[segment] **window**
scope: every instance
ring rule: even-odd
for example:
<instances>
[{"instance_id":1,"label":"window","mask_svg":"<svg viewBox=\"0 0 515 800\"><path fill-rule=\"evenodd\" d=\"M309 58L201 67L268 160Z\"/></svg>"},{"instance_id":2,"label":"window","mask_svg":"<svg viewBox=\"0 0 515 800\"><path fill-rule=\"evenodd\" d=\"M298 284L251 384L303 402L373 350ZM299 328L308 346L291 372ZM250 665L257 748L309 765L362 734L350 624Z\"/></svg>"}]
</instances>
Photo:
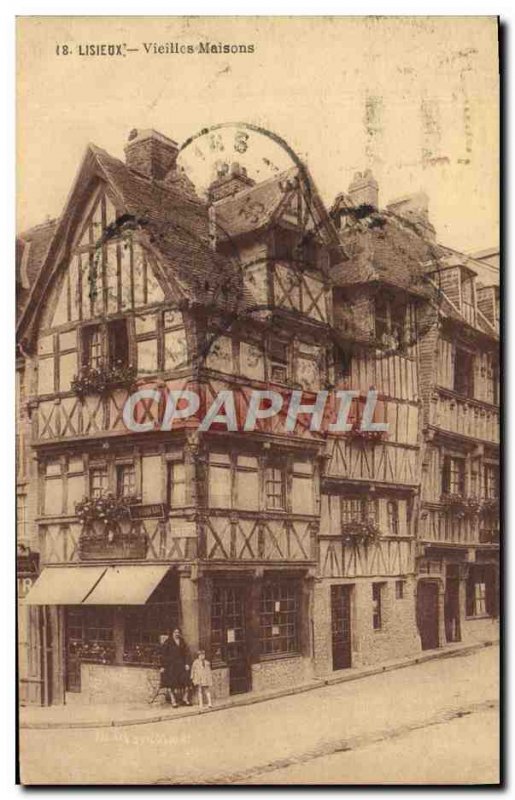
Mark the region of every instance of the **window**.
<instances>
[{"instance_id":1,"label":"window","mask_svg":"<svg viewBox=\"0 0 515 800\"><path fill-rule=\"evenodd\" d=\"M265 484L266 492L266 508L272 510L285 510L285 471L283 466L278 464L267 467Z\"/></svg>"},{"instance_id":2,"label":"window","mask_svg":"<svg viewBox=\"0 0 515 800\"><path fill-rule=\"evenodd\" d=\"M231 462L229 454L221 453L209 453L209 484L208 488L209 500L209 506L216 508L231 508L232 504L232 493L231 488L232 484L231 467Z\"/></svg>"},{"instance_id":3,"label":"window","mask_svg":"<svg viewBox=\"0 0 515 800\"><path fill-rule=\"evenodd\" d=\"M491 464L484 464L483 469L483 495L485 499L494 499L498 497L498 470L497 465Z\"/></svg>"},{"instance_id":4,"label":"window","mask_svg":"<svg viewBox=\"0 0 515 800\"><path fill-rule=\"evenodd\" d=\"M135 467L133 463L128 464L121 464L116 466L116 472L117 494L120 497L133 497L136 493L136 480Z\"/></svg>"},{"instance_id":5,"label":"window","mask_svg":"<svg viewBox=\"0 0 515 800\"><path fill-rule=\"evenodd\" d=\"M388 532L392 535L399 535L399 510L398 501L394 500L389 500L386 505L387 515L388 528Z\"/></svg>"},{"instance_id":6,"label":"window","mask_svg":"<svg viewBox=\"0 0 515 800\"><path fill-rule=\"evenodd\" d=\"M276 340L272 340L269 345L269 380L273 383L286 383L288 379L288 353L289 349L287 343Z\"/></svg>"},{"instance_id":7,"label":"window","mask_svg":"<svg viewBox=\"0 0 515 800\"><path fill-rule=\"evenodd\" d=\"M355 522L377 522L377 503L364 497L343 497L341 500L341 517L343 525Z\"/></svg>"},{"instance_id":8,"label":"window","mask_svg":"<svg viewBox=\"0 0 515 800\"><path fill-rule=\"evenodd\" d=\"M383 608L382 598L385 584L383 583L372 583L372 598L373 628L377 630L381 629L383 622L382 618Z\"/></svg>"},{"instance_id":9,"label":"window","mask_svg":"<svg viewBox=\"0 0 515 800\"><path fill-rule=\"evenodd\" d=\"M442 494L454 494L465 495L465 462L464 458L445 456L442 474Z\"/></svg>"},{"instance_id":10,"label":"window","mask_svg":"<svg viewBox=\"0 0 515 800\"><path fill-rule=\"evenodd\" d=\"M186 481L185 466L183 462L178 460L168 462L167 473L167 500L169 508L176 508L186 505Z\"/></svg>"},{"instance_id":11,"label":"window","mask_svg":"<svg viewBox=\"0 0 515 800\"><path fill-rule=\"evenodd\" d=\"M107 492L108 488L108 473L107 466L103 465L99 466L95 466L91 467L89 472L90 482L90 496L93 498L98 498Z\"/></svg>"},{"instance_id":12,"label":"window","mask_svg":"<svg viewBox=\"0 0 515 800\"><path fill-rule=\"evenodd\" d=\"M311 462L307 461L296 461L293 463L292 476L291 505L293 513L305 514L309 515L314 513L314 495L313 466Z\"/></svg>"},{"instance_id":13,"label":"window","mask_svg":"<svg viewBox=\"0 0 515 800\"><path fill-rule=\"evenodd\" d=\"M352 368L352 361L350 352L337 347L336 346L334 357L335 376L336 382L348 380L351 376Z\"/></svg>"},{"instance_id":14,"label":"window","mask_svg":"<svg viewBox=\"0 0 515 800\"><path fill-rule=\"evenodd\" d=\"M91 368L96 369L100 367L103 360L102 335L100 326L87 326L82 331L82 364Z\"/></svg>"},{"instance_id":15,"label":"window","mask_svg":"<svg viewBox=\"0 0 515 800\"><path fill-rule=\"evenodd\" d=\"M259 481L258 462L257 458L252 456L238 455L236 460L235 475L235 499L236 507L240 509L253 510L259 510Z\"/></svg>"},{"instance_id":16,"label":"window","mask_svg":"<svg viewBox=\"0 0 515 800\"><path fill-rule=\"evenodd\" d=\"M496 611L495 584L495 575L494 571L495 567L490 565L473 564L469 566L469 573L466 588L466 614L471 617L476 616L495 615Z\"/></svg>"},{"instance_id":17,"label":"window","mask_svg":"<svg viewBox=\"0 0 515 800\"><path fill-rule=\"evenodd\" d=\"M397 580L395 584L395 593L396 599L401 600L399 599L404 599L405 587L405 583L407 583L403 580Z\"/></svg>"},{"instance_id":18,"label":"window","mask_svg":"<svg viewBox=\"0 0 515 800\"><path fill-rule=\"evenodd\" d=\"M264 584L262 590L260 608L260 650L262 655L285 654L299 652L299 628L300 590L298 585L292 581L278 581Z\"/></svg>"},{"instance_id":19,"label":"window","mask_svg":"<svg viewBox=\"0 0 515 800\"><path fill-rule=\"evenodd\" d=\"M476 458L471 459L470 474L470 495L473 497L479 497L481 492L480 491L480 459Z\"/></svg>"},{"instance_id":20,"label":"window","mask_svg":"<svg viewBox=\"0 0 515 800\"><path fill-rule=\"evenodd\" d=\"M110 365L127 366L129 363L129 342L127 324L125 318L108 323L107 327L109 339L109 361Z\"/></svg>"},{"instance_id":21,"label":"window","mask_svg":"<svg viewBox=\"0 0 515 800\"><path fill-rule=\"evenodd\" d=\"M114 615L112 607L93 606L91 607L68 608L67 617L67 647L68 655L83 662L94 663L113 663L115 659L114 624Z\"/></svg>"},{"instance_id":22,"label":"window","mask_svg":"<svg viewBox=\"0 0 515 800\"><path fill-rule=\"evenodd\" d=\"M462 348L456 347L454 363L454 384L453 388L455 392L472 398L474 394L474 357L472 353Z\"/></svg>"},{"instance_id":23,"label":"window","mask_svg":"<svg viewBox=\"0 0 515 800\"><path fill-rule=\"evenodd\" d=\"M474 326L475 322L475 316L474 293L473 278L462 276L461 285L461 295L462 313L468 323Z\"/></svg>"},{"instance_id":24,"label":"window","mask_svg":"<svg viewBox=\"0 0 515 800\"><path fill-rule=\"evenodd\" d=\"M129 351L129 339L127 323L126 319L120 319L109 322L105 325L88 325L82 328L81 334L82 348L82 366L98 369L106 362L111 366L127 366L130 360Z\"/></svg>"},{"instance_id":25,"label":"window","mask_svg":"<svg viewBox=\"0 0 515 800\"><path fill-rule=\"evenodd\" d=\"M375 300L375 337L377 342L388 348L399 350L405 346L406 320L407 310L406 303L401 300L394 300L387 297L377 297Z\"/></svg>"}]
</instances>

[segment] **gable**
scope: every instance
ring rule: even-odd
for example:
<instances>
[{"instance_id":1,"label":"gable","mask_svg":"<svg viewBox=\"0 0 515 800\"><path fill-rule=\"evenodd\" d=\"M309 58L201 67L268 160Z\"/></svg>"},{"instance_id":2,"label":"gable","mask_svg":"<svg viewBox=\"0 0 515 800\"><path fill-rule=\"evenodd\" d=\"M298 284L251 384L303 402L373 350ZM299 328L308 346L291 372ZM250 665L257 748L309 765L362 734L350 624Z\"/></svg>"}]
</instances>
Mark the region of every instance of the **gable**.
<instances>
[{"instance_id":1,"label":"gable","mask_svg":"<svg viewBox=\"0 0 515 800\"><path fill-rule=\"evenodd\" d=\"M51 297L45 326L53 328L61 325L125 311L162 302L164 298L164 292L156 275L157 269L155 258L132 231L116 231L116 220L120 217L104 185L99 185L93 193L77 226L68 264L59 274Z\"/></svg>"}]
</instances>

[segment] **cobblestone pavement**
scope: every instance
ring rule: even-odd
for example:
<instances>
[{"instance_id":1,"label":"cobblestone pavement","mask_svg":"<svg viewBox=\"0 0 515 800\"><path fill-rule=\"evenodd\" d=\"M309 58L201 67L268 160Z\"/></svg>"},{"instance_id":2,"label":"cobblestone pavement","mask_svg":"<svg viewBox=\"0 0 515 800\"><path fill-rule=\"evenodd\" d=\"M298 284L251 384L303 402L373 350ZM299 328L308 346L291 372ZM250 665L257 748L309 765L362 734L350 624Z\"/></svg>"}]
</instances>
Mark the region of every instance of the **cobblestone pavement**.
<instances>
[{"instance_id":1,"label":"cobblestone pavement","mask_svg":"<svg viewBox=\"0 0 515 800\"><path fill-rule=\"evenodd\" d=\"M375 777L378 761L373 748L390 747L403 742L426 750L426 761L434 761L435 780L439 779L440 738L435 732L440 729L453 738L466 717L468 722L467 730L477 722L474 741L478 747L489 728L480 724L485 718L494 729L498 705L498 647L490 647L473 654L429 662L354 682L335 685L250 706L229 709L218 713L132 727L73 730L21 730L20 735L21 776L24 783L117 784L155 783L176 784L264 783L298 780L284 775L304 775L310 763L319 774L327 759L328 782L338 782L336 758L343 759L341 782L361 782L345 768L353 751L353 762L358 752L367 782L381 779ZM471 780L491 781L496 769L494 747L484 777L475 775ZM368 768L366 757L367 747L372 754Z\"/></svg>"}]
</instances>

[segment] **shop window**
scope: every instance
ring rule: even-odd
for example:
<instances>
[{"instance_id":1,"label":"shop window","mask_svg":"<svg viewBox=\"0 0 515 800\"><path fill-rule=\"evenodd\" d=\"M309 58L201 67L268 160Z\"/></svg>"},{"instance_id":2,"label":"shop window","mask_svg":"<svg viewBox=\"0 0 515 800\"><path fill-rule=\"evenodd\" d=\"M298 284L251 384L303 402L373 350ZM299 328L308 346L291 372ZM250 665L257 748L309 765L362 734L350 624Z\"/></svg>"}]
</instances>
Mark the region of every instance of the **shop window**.
<instances>
[{"instance_id":1,"label":"shop window","mask_svg":"<svg viewBox=\"0 0 515 800\"><path fill-rule=\"evenodd\" d=\"M472 353L462 348L456 347L454 363L454 383L453 388L455 392L470 397L474 397L474 357Z\"/></svg>"},{"instance_id":2,"label":"shop window","mask_svg":"<svg viewBox=\"0 0 515 800\"><path fill-rule=\"evenodd\" d=\"M266 507L270 510L284 510L286 501L285 482L285 470L283 465L277 464L266 467L266 474L265 484L266 502Z\"/></svg>"},{"instance_id":3,"label":"shop window","mask_svg":"<svg viewBox=\"0 0 515 800\"><path fill-rule=\"evenodd\" d=\"M100 465L96 466L92 466L89 471L90 495L92 498L96 498L100 497L108 491L108 470L106 465Z\"/></svg>"},{"instance_id":4,"label":"shop window","mask_svg":"<svg viewBox=\"0 0 515 800\"><path fill-rule=\"evenodd\" d=\"M465 458L445 456L442 474L442 494L455 494L465 496Z\"/></svg>"},{"instance_id":5,"label":"shop window","mask_svg":"<svg viewBox=\"0 0 515 800\"><path fill-rule=\"evenodd\" d=\"M397 536L399 533L399 505L397 500L389 500L386 505L388 530L389 534Z\"/></svg>"},{"instance_id":6,"label":"shop window","mask_svg":"<svg viewBox=\"0 0 515 800\"><path fill-rule=\"evenodd\" d=\"M133 463L129 463L127 464L118 464L116 467L116 473L117 495L120 497L133 497L136 493L136 480L135 467Z\"/></svg>"},{"instance_id":7,"label":"shop window","mask_svg":"<svg viewBox=\"0 0 515 800\"><path fill-rule=\"evenodd\" d=\"M383 627L383 599L385 584L383 583L372 583L372 617L373 627L376 631Z\"/></svg>"},{"instance_id":8,"label":"shop window","mask_svg":"<svg viewBox=\"0 0 515 800\"><path fill-rule=\"evenodd\" d=\"M81 662L106 664L114 663L115 657L114 626L114 613L112 607L92 606L80 608L69 608L67 616L67 648L68 658Z\"/></svg>"},{"instance_id":9,"label":"shop window","mask_svg":"<svg viewBox=\"0 0 515 800\"><path fill-rule=\"evenodd\" d=\"M186 479L185 466L182 461L177 460L173 461L169 461L167 467L167 503L170 508L183 507L186 503Z\"/></svg>"},{"instance_id":10,"label":"shop window","mask_svg":"<svg viewBox=\"0 0 515 800\"><path fill-rule=\"evenodd\" d=\"M268 353L269 363L269 380L273 383L286 383L288 379L288 363L289 349L288 344L279 340L270 341Z\"/></svg>"},{"instance_id":11,"label":"shop window","mask_svg":"<svg viewBox=\"0 0 515 800\"><path fill-rule=\"evenodd\" d=\"M397 600L399 600L404 599L405 593L405 585L406 581L404 580L397 580L395 583L395 595Z\"/></svg>"},{"instance_id":12,"label":"shop window","mask_svg":"<svg viewBox=\"0 0 515 800\"><path fill-rule=\"evenodd\" d=\"M300 586L292 581L279 581L263 584L260 607L260 651L262 656L295 653L300 651L299 640Z\"/></svg>"},{"instance_id":13,"label":"shop window","mask_svg":"<svg viewBox=\"0 0 515 800\"><path fill-rule=\"evenodd\" d=\"M161 638L179 625L179 605L177 601L158 603L151 603L141 607L126 607L124 610L125 628L123 658L123 663L143 665L158 665L160 661Z\"/></svg>"}]
</instances>

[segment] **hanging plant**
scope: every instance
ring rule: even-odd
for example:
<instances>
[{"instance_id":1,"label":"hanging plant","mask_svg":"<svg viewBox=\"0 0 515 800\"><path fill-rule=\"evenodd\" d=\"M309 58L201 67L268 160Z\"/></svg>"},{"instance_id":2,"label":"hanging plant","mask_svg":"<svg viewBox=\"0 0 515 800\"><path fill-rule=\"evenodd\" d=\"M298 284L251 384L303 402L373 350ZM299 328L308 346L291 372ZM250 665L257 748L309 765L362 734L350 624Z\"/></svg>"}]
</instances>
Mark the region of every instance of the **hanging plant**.
<instances>
[{"instance_id":1,"label":"hanging plant","mask_svg":"<svg viewBox=\"0 0 515 800\"><path fill-rule=\"evenodd\" d=\"M355 545L359 544L370 545L377 541L381 536L381 532L374 520L362 520L356 519L356 520L344 523L342 526L342 536L344 545Z\"/></svg>"},{"instance_id":2,"label":"hanging plant","mask_svg":"<svg viewBox=\"0 0 515 800\"><path fill-rule=\"evenodd\" d=\"M137 374L136 368L132 364L126 365L122 361L118 361L111 364L99 363L98 367L84 366L72 380L71 385L72 390L79 396L84 396L90 394L98 394L102 395L115 388L131 388L135 381Z\"/></svg>"},{"instance_id":3,"label":"hanging plant","mask_svg":"<svg viewBox=\"0 0 515 800\"><path fill-rule=\"evenodd\" d=\"M138 502L138 498L128 497L118 497L111 493L99 496L100 497L89 498L85 497L82 501L76 503L75 508L76 515L83 524L102 521L106 526L130 518L130 512L131 506ZM92 532L91 536L99 535Z\"/></svg>"},{"instance_id":4,"label":"hanging plant","mask_svg":"<svg viewBox=\"0 0 515 800\"><path fill-rule=\"evenodd\" d=\"M478 498L474 496L469 497L465 497L459 494L453 493L450 493L441 495L441 503L458 516L462 517L466 515L479 514L483 507L483 502Z\"/></svg>"}]
</instances>

